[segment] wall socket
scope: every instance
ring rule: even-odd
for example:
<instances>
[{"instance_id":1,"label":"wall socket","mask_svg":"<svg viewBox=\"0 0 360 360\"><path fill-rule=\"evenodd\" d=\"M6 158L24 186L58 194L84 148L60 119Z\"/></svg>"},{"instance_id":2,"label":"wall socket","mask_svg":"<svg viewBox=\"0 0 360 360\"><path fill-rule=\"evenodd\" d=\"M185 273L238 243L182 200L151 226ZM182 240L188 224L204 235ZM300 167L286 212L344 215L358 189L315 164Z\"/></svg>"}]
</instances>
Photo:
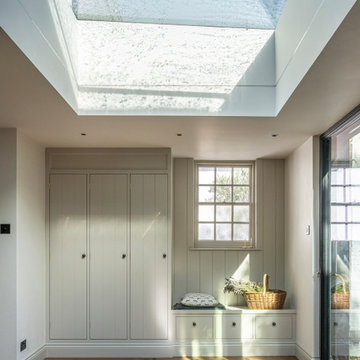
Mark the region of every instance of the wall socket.
<instances>
[{"instance_id":1,"label":"wall socket","mask_svg":"<svg viewBox=\"0 0 360 360\"><path fill-rule=\"evenodd\" d=\"M20 347L20 352L24 351L25 350L27 346L27 342L26 339L22 341L21 340Z\"/></svg>"}]
</instances>

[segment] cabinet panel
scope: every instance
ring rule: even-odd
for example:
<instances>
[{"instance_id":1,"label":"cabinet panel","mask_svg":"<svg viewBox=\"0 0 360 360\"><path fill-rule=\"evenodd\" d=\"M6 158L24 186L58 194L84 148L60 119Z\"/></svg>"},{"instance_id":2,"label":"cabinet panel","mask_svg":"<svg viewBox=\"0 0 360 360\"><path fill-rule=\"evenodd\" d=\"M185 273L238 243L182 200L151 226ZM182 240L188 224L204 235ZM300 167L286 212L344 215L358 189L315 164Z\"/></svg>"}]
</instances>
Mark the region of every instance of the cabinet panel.
<instances>
[{"instance_id":1,"label":"cabinet panel","mask_svg":"<svg viewBox=\"0 0 360 360\"><path fill-rule=\"evenodd\" d=\"M256 339L290 339L293 337L292 330L292 316L256 316L255 322L256 322L255 329L256 327Z\"/></svg>"},{"instance_id":2,"label":"cabinet panel","mask_svg":"<svg viewBox=\"0 0 360 360\"><path fill-rule=\"evenodd\" d=\"M131 288L131 339L166 339L168 335L168 208L167 185L167 175L131 175L131 182Z\"/></svg>"},{"instance_id":3,"label":"cabinet panel","mask_svg":"<svg viewBox=\"0 0 360 360\"><path fill-rule=\"evenodd\" d=\"M213 339L213 317L209 316L194 316L184 317L178 316L180 317L176 317L176 338L181 340L190 339L195 339L199 340L204 339Z\"/></svg>"},{"instance_id":4,"label":"cabinet panel","mask_svg":"<svg viewBox=\"0 0 360 360\"><path fill-rule=\"evenodd\" d=\"M87 307L86 302L86 275L87 259L82 255L86 253L87 219L86 221L87 175L70 175L60 174L51 176L50 199L50 279L50 339L86 339L87 335L86 316Z\"/></svg>"},{"instance_id":5,"label":"cabinet panel","mask_svg":"<svg viewBox=\"0 0 360 360\"><path fill-rule=\"evenodd\" d=\"M235 339L249 339L253 338L253 317L244 315L245 316L223 316L225 317L220 316L216 317L216 323L215 328L216 334L216 338Z\"/></svg>"},{"instance_id":6,"label":"cabinet panel","mask_svg":"<svg viewBox=\"0 0 360 360\"><path fill-rule=\"evenodd\" d=\"M127 175L91 175L90 180L91 185L90 192L90 224L89 228L90 256L90 320L91 324L90 333L91 339L127 339L127 260L128 256L127 251L128 195Z\"/></svg>"}]
</instances>

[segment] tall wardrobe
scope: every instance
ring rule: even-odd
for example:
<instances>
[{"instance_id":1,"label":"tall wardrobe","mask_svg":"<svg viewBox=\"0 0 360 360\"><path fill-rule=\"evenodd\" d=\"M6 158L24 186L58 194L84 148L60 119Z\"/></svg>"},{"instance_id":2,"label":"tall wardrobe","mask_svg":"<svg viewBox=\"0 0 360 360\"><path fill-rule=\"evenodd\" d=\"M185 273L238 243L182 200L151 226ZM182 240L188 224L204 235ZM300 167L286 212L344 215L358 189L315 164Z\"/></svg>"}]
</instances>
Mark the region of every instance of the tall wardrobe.
<instances>
[{"instance_id":1,"label":"tall wardrobe","mask_svg":"<svg viewBox=\"0 0 360 360\"><path fill-rule=\"evenodd\" d=\"M170 280L171 243L170 200L171 155L169 149L153 149L149 152L142 149L90 149L73 150L49 149L47 156L49 187L48 198L49 278L49 340L81 340L85 341L106 340L139 340L143 339L164 340L168 338L168 327L170 304Z\"/></svg>"}]
</instances>

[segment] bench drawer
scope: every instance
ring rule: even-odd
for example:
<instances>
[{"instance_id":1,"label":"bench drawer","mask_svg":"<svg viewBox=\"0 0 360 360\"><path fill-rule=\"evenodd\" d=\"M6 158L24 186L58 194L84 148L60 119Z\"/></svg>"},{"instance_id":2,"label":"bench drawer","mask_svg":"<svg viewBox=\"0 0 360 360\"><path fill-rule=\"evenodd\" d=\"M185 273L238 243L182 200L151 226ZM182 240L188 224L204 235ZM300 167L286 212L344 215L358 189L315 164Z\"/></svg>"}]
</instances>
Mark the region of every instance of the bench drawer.
<instances>
[{"instance_id":1,"label":"bench drawer","mask_svg":"<svg viewBox=\"0 0 360 360\"><path fill-rule=\"evenodd\" d=\"M249 339L253 338L253 317L249 316L230 316L226 317L220 317L216 319L216 327L215 325L216 338L233 339L238 339L242 338L245 339Z\"/></svg>"},{"instance_id":2,"label":"bench drawer","mask_svg":"<svg viewBox=\"0 0 360 360\"><path fill-rule=\"evenodd\" d=\"M290 316L256 316L255 321L255 333L256 339L293 339L293 334L292 317Z\"/></svg>"},{"instance_id":3,"label":"bench drawer","mask_svg":"<svg viewBox=\"0 0 360 360\"><path fill-rule=\"evenodd\" d=\"M176 339L213 339L213 317L199 316L184 317L178 316L180 317L176 317Z\"/></svg>"}]
</instances>

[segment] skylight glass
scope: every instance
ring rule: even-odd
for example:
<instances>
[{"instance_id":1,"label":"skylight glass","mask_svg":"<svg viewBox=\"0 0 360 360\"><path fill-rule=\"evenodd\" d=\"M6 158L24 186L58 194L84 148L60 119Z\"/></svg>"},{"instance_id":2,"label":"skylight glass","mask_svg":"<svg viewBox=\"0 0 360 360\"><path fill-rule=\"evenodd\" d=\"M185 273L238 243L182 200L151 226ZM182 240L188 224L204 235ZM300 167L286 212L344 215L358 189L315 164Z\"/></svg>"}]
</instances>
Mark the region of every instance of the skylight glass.
<instances>
[{"instance_id":1,"label":"skylight glass","mask_svg":"<svg viewBox=\"0 0 360 360\"><path fill-rule=\"evenodd\" d=\"M78 20L86 20L109 21L160 24L205 26L228 27L259 29L275 29L279 18L285 4L286 0L72 0L72 4L73 10Z\"/></svg>"},{"instance_id":2,"label":"skylight glass","mask_svg":"<svg viewBox=\"0 0 360 360\"><path fill-rule=\"evenodd\" d=\"M77 103L80 113L95 113L110 114L121 113L132 114L156 111L160 114L180 112L184 114L218 113L228 106L228 100L240 95L237 89L244 75L274 33L273 29L250 29L226 27L197 26L135 23L114 21L78 20L74 14L72 0L53 0L70 59L77 90Z\"/></svg>"}]
</instances>

